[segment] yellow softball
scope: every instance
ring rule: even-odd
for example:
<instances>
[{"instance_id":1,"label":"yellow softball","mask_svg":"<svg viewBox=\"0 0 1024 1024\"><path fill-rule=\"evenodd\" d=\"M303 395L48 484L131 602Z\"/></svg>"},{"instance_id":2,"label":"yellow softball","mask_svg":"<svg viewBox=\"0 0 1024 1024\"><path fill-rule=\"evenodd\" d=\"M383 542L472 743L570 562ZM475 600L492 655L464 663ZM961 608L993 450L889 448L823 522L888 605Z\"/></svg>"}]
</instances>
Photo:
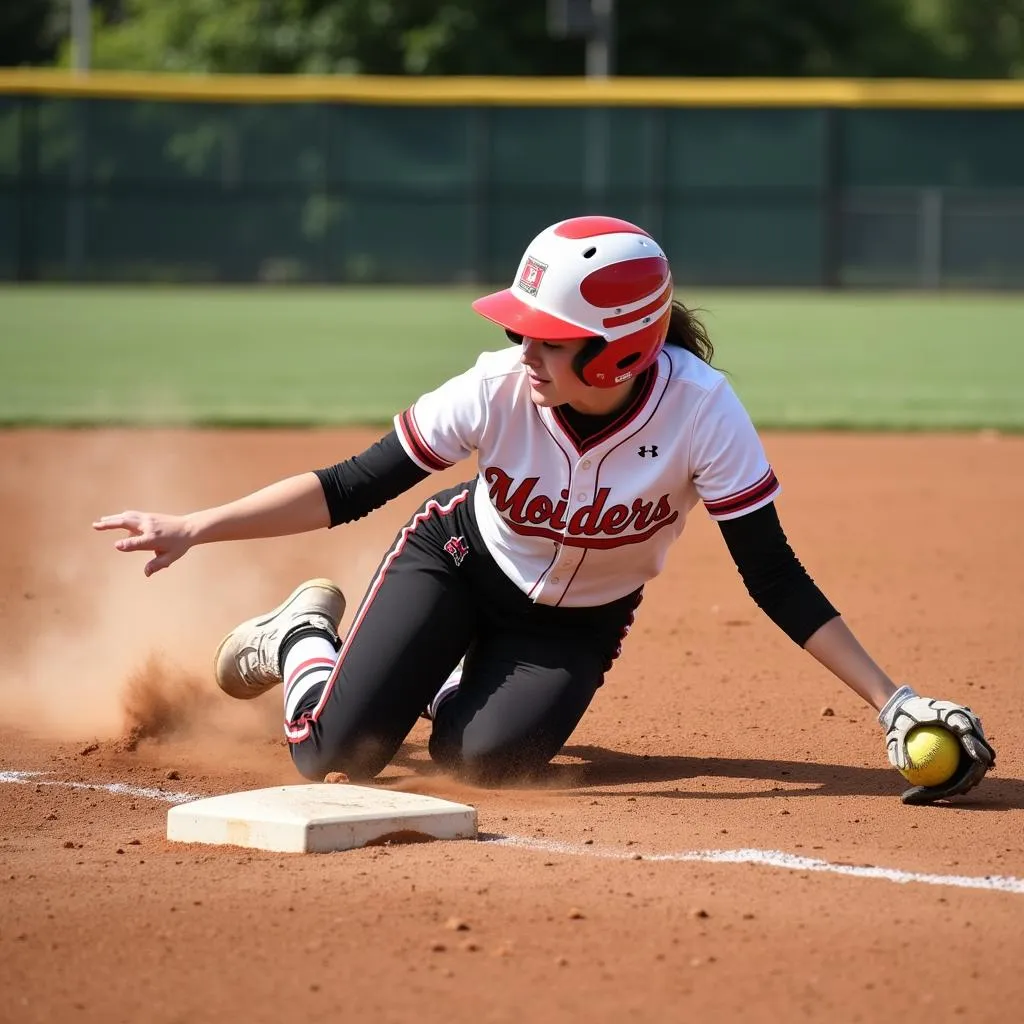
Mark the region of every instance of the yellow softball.
<instances>
[{"instance_id":1,"label":"yellow softball","mask_svg":"<svg viewBox=\"0 0 1024 1024\"><path fill-rule=\"evenodd\" d=\"M953 733L943 727L934 725L920 725L909 731L906 742L909 765L900 772L911 784L930 787L941 785L954 775L958 767L961 754L960 743Z\"/></svg>"}]
</instances>

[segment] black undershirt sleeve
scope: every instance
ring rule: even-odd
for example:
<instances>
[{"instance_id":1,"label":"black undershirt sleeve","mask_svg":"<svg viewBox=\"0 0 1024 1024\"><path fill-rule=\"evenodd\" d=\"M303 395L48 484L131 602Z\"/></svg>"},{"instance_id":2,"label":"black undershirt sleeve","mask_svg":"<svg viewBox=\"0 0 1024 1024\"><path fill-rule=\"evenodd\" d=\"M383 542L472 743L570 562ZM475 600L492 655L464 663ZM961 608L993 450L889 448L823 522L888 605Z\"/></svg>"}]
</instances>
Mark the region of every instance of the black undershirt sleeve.
<instances>
[{"instance_id":1,"label":"black undershirt sleeve","mask_svg":"<svg viewBox=\"0 0 1024 1024\"><path fill-rule=\"evenodd\" d=\"M774 502L755 511L733 519L718 522L723 537L751 597L773 622L801 647L823 625L839 614L812 580L791 549L781 525Z\"/></svg>"},{"instance_id":2,"label":"black undershirt sleeve","mask_svg":"<svg viewBox=\"0 0 1024 1024\"><path fill-rule=\"evenodd\" d=\"M321 483L329 511L331 527L359 519L415 485L430 475L409 457L403 448L396 432L392 431L362 453L332 466L314 471Z\"/></svg>"}]
</instances>

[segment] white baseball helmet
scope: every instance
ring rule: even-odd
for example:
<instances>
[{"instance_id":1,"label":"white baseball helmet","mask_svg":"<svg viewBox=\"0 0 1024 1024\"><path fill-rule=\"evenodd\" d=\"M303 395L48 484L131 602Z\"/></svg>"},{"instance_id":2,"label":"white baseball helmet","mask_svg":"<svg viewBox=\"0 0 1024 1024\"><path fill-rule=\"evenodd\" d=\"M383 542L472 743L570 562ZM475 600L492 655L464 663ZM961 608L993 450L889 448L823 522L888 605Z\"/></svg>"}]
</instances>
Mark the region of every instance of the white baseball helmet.
<instances>
[{"instance_id":1,"label":"white baseball helmet","mask_svg":"<svg viewBox=\"0 0 1024 1024\"><path fill-rule=\"evenodd\" d=\"M585 348L576 368L582 380L595 387L611 387L629 380L650 366L664 345L671 315L673 285L668 261L662 249L646 231L627 221L605 216L584 216L562 221L543 230L526 249L511 287L475 300L472 308L511 333L554 342L593 338L602 342Z\"/></svg>"}]
</instances>

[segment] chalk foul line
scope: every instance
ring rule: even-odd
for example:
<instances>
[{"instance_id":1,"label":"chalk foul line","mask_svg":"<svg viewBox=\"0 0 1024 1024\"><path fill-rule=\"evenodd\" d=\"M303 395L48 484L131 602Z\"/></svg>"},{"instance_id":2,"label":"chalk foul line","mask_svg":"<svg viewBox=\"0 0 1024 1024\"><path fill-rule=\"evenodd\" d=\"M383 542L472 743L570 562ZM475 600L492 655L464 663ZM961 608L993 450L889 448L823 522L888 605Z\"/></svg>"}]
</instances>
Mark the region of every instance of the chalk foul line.
<instances>
[{"instance_id":1,"label":"chalk foul line","mask_svg":"<svg viewBox=\"0 0 1024 1024\"><path fill-rule=\"evenodd\" d=\"M666 853L640 853L639 858L646 862L697 862L723 864L748 864L801 872L816 872L887 881L899 884L915 883L959 888L988 890L1024 895L1024 878L996 875L980 876L946 875L914 872L876 866L838 863L790 854L783 851L745 848L728 850L718 849L697 850ZM497 836L486 840L491 845L511 847L547 853L621 860L638 859L638 853L512 836L506 837Z\"/></svg>"},{"instance_id":2,"label":"chalk foul line","mask_svg":"<svg viewBox=\"0 0 1024 1024\"><path fill-rule=\"evenodd\" d=\"M718 864L745 864L801 872L825 873L904 884L912 883L1024 895L1024 878L999 875L976 876L923 873L870 865L853 865L800 856L781 851L751 848L690 850L665 853L646 853L632 849L625 851L587 845L513 836L487 835L480 840L490 846L498 846L552 854L614 860L641 860L645 862L696 862ZM29 784L93 791L180 804L200 799L201 794L138 786L122 783L95 783L48 779L45 772L0 770L0 783Z\"/></svg>"},{"instance_id":3,"label":"chalk foul line","mask_svg":"<svg viewBox=\"0 0 1024 1024\"><path fill-rule=\"evenodd\" d=\"M30 784L83 790L102 791L114 794L156 800L174 804L184 803L200 798L199 794L172 791L156 788L139 787L122 783L90 783L86 782L53 780L45 777L46 773L29 771L0 771L0 783Z\"/></svg>"}]
</instances>

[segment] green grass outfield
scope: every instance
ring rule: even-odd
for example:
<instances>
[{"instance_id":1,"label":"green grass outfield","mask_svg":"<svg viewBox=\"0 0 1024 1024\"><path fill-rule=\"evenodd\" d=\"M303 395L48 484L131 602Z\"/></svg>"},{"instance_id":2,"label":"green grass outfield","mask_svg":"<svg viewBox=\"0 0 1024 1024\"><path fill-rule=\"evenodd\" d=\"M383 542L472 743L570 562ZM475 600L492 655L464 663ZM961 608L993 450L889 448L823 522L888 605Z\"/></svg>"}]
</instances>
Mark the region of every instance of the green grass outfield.
<instances>
[{"instance_id":1,"label":"green grass outfield","mask_svg":"<svg viewBox=\"0 0 1024 1024\"><path fill-rule=\"evenodd\" d=\"M468 303L478 292L459 289L362 288L332 289L11 286L0 288L0 423L7 425L178 424L285 425L384 423L423 392L470 365L478 351L506 345L502 333L472 313ZM702 307L716 350L716 365L725 368L759 427L870 429L1024 429L1024 296L989 295L711 291L687 295L688 302Z\"/></svg>"}]
</instances>

